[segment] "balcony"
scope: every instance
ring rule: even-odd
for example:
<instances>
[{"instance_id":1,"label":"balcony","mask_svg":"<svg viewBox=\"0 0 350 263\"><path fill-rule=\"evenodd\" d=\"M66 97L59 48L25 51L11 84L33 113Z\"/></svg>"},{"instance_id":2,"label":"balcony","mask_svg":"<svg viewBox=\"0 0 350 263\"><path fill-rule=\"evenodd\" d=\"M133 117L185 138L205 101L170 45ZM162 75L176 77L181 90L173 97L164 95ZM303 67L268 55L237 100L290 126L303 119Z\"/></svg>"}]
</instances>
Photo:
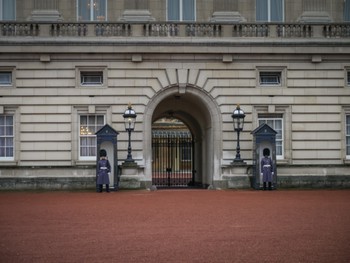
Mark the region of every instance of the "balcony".
<instances>
[{"instance_id":1,"label":"balcony","mask_svg":"<svg viewBox=\"0 0 350 263\"><path fill-rule=\"evenodd\" d=\"M177 37L188 38L239 38L306 38L343 39L350 38L350 23L334 23L320 24L314 23L310 24L298 23L231 23L232 24L224 23L164 22L141 22L137 23L117 22L51 22L6 22L2 21L0 24L0 39L4 39L4 37L43 37L47 38L66 37L79 37L83 38L94 37L159 37L175 38Z\"/></svg>"}]
</instances>

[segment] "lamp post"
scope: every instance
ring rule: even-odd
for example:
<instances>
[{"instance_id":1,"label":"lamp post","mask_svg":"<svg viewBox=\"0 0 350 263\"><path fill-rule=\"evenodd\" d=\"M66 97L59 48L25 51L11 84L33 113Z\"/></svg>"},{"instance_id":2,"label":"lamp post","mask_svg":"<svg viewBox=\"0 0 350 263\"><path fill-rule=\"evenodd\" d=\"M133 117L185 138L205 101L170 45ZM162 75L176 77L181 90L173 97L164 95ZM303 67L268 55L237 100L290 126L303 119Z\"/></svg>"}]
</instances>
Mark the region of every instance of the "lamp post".
<instances>
[{"instance_id":1,"label":"lamp post","mask_svg":"<svg viewBox=\"0 0 350 263\"><path fill-rule=\"evenodd\" d=\"M131 132L134 130L136 118L137 116L135 112L132 108L131 104L129 103L127 110L125 111L123 115L125 127L125 129L128 133L128 150L127 159L124 161L127 163L134 163L131 152L132 151L131 146Z\"/></svg>"},{"instance_id":2,"label":"lamp post","mask_svg":"<svg viewBox=\"0 0 350 263\"><path fill-rule=\"evenodd\" d=\"M237 133L237 142L236 153L236 157L233 162L236 163L242 163L243 161L240 157L240 136L239 138L240 133L243 129L244 123L245 114L243 110L241 109L239 103L231 116L233 119L234 129Z\"/></svg>"}]
</instances>

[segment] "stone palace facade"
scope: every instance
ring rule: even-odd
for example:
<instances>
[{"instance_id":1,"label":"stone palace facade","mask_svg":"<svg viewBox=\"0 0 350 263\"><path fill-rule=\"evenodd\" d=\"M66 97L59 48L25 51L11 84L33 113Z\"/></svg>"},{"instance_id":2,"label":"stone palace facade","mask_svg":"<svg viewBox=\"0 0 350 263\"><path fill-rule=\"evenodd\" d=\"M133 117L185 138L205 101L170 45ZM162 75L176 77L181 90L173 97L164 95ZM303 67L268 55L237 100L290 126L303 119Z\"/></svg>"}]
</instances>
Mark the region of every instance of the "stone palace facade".
<instances>
[{"instance_id":1,"label":"stone palace facade","mask_svg":"<svg viewBox=\"0 0 350 263\"><path fill-rule=\"evenodd\" d=\"M253 173L253 132L261 123L266 123L277 132L276 141L277 187L350 187L350 0L108 0L0 0L0 185L2 189L61 189L94 187L96 159L96 132L106 124L119 132L117 154L109 157L115 167L124 163L128 148L128 134L125 130L123 114L130 103L137 115L135 128L131 135L132 156L137 165L129 172L127 167L113 170L120 178L120 188L150 188L156 173L165 174L190 167L193 185L215 188L249 188ZM167 149L164 155L173 156L167 165L153 165L162 152L153 141L160 134L188 135L191 140L182 148ZM233 128L232 114L238 104L245 113L244 126L240 136L240 153L244 163L235 166L237 135ZM117 179L111 175L112 184Z\"/></svg>"}]
</instances>

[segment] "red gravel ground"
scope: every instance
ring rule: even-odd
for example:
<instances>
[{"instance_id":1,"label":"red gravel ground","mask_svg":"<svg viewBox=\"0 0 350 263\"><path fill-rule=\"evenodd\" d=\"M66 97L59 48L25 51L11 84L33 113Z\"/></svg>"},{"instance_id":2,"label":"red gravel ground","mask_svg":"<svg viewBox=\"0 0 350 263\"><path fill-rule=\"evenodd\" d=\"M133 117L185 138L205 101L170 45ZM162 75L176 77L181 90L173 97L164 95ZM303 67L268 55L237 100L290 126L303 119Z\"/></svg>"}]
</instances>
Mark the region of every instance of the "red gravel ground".
<instances>
[{"instance_id":1,"label":"red gravel ground","mask_svg":"<svg viewBox=\"0 0 350 263\"><path fill-rule=\"evenodd\" d=\"M350 190L235 191L185 190L161 190L152 192L146 191L122 191L110 193L78 192L0 192L0 262L201 262L350 262Z\"/></svg>"}]
</instances>

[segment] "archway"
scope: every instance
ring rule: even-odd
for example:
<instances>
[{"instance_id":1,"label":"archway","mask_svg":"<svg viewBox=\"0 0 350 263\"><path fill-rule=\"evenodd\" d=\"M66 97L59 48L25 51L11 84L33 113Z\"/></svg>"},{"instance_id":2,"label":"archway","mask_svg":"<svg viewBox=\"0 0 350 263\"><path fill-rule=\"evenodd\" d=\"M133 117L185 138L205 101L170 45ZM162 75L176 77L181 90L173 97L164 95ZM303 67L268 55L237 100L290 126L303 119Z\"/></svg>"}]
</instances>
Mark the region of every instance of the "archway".
<instances>
[{"instance_id":1,"label":"archway","mask_svg":"<svg viewBox=\"0 0 350 263\"><path fill-rule=\"evenodd\" d=\"M145 138L144 142L145 172L145 181L152 181L152 125L155 121L165 117L171 117L182 121L189 129L193 137L195 147L194 150L195 154L193 157L195 174L194 183L206 187L210 185L214 185L216 181L220 181L220 164L222 157L222 123L220 111L215 101L209 94L195 86L188 86L180 92L178 87L169 87L161 91L153 97L145 111L144 120L144 124Z\"/></svg>"}]
</instances>

